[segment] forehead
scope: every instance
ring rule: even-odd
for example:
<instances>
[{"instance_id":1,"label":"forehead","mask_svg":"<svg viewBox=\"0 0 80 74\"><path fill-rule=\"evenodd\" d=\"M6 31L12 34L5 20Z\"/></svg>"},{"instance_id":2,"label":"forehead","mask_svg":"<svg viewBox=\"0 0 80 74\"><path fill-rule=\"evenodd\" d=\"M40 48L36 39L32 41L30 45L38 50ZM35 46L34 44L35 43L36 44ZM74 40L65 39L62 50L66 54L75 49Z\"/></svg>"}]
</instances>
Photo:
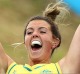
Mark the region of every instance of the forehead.
<instances>
[{"instance_id":1,"label":"forehead","mask_svg":"<svg viewBox=\"0 0 80 74\"><path fill-rule=\"evenodd\" d=\"M34 27L41 27L50 28L50 27L49 23L43 20L32 20L34 21L30 21L27 27L27 28Z\"/></svg>"}]
</instances>

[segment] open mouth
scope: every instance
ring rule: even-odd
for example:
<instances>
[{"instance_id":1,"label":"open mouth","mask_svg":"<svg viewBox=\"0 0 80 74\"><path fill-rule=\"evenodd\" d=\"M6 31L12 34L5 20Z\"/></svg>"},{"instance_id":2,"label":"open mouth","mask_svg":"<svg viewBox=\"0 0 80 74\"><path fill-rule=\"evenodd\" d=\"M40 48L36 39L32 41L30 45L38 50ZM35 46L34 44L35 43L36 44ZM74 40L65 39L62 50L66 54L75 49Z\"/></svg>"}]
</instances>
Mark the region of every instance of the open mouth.
<instances>
[{"instance_id":1,"label":"open mouth","mask_svg":"<svg viewBox=\"0 0 80 74\"><path fill-rule=\"evenodd\" d=\"M38 50L42 47L42 43L39 41L32 41L31 46L32 50Z\"/></svg>"}]
</instances>

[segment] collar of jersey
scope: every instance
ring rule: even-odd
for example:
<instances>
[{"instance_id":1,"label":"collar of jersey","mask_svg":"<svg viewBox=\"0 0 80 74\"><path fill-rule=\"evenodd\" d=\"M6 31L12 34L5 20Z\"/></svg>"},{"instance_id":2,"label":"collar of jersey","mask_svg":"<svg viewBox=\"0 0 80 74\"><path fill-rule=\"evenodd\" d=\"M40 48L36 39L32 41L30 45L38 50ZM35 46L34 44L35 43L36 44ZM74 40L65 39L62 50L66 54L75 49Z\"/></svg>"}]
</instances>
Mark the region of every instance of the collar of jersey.
<instances>
[{"instance_id":1,"label":"collar of jersey","mask_svg":"<svg viewBox=\"0 0 80 74\"><path fill-rule=\"evenodd\" d=\"M46 65L47 64L38 64L31 66L27 64L25 64L24 67L28 69L30 69L30 71L36 69L38 69Z\"/></svg>"}]
</instances>

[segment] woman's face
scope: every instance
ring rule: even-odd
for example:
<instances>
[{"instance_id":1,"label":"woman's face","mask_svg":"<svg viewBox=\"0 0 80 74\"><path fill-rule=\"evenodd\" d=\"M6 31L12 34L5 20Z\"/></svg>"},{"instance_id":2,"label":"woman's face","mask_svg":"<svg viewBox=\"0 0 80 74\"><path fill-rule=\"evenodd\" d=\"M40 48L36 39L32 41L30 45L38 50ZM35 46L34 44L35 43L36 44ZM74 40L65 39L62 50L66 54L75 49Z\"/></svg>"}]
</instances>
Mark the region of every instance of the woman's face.
<instances>
[{"instance_id":1,"label":"woman's face","mask_svg":"<svg viewBox=\"0 0 80 74\"><path fill-rule=\"evenodd\" d=\"M53 39L51 31L50 26L46 21L42 20L34 20L32 21L28 24L28 25L26 29L25 41L25 45L27 48L28 54L30 59L33 60L39 60L43 61L49 59L50 59L51 54L53 47L52 49L53 44L52 43L54 39Z\"/></svg>"}]
</instances>

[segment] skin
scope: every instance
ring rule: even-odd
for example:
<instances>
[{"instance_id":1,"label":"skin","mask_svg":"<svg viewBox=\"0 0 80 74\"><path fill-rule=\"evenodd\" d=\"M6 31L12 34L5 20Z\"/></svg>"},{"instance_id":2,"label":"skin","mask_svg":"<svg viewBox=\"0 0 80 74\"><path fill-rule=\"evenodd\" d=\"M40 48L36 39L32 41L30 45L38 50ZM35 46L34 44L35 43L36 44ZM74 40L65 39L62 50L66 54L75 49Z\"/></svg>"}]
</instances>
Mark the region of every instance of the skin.
<instances>
[{"instance_id":1,"label":"skin","mask_svg":"<svg viewBox=\"0 0 80 74\"><path fill-rule=\"evenodd\" d=\"M42 20L34 20L36 21L31 21L28 25L26 29L27 30L26 33L27 31L25 38L25 46L27 47L28 51L29 55L28 53L29 57L29 64L32 65L39 63L49 63L50 62L50 58L53 47L54 48L58 45L59 41L59 40L54 38L51 32L50 25L46 22ZM31 42L35 40L40 41L42 44L42 48L38 49L40 50L34 51L32 50L31 46ZM28 34L28 32L31 32L31 34Z\"/></svg>"},{"instance_id":2,"label":"skin","mask_svg":"<svg viewBox=\"0 0 80 74\"><path fill-rule=\"evenodd\" d=\"M79 25L75 33L73 38L68 52L66 56L64 56L66 57L59 61L59 62L61 66L62 72L65 73L69 73L80 74L80 25Z\"/></svg>"},{"instance_id":3,"label":"skin","mask_svg":"<svg viewBox=\"0 0 80 74\"><path fill-rule=\"evenodd\" d=\"M25 45L27 49L28 53L29 63L29 65L32 65L30 66L41 63L50 63L51 51L52 53L53 48L55 48L59 43L59 39L56 38L52 35L50 26L46 21L42 20L33 20L35 21L31 21L28 25L26 29L27 31L27 32L25 36ZM75 33L73 38L68 52L66 56L59 61L58 61L63 74L68 73L68 74L70 73L79 74L80 72L80 33L79 35L80 31L80 27L79 25ZM12 62L15 62L7 55L6 54L3 50L1 43L0 46L0 64L1 66L0 70L1 72L0 74L3 72L1 70L3 69L6 74L6 71L9 66ZM37 49L32 50L31 46L31 42L35 40L37 40L41 42L42 43L42 47L40 49L36 50ZM4 58L4 59L1 58L5 57ZM3 63L1 63L1 62L5 62Z\"/></svg>"}]
</instances>

